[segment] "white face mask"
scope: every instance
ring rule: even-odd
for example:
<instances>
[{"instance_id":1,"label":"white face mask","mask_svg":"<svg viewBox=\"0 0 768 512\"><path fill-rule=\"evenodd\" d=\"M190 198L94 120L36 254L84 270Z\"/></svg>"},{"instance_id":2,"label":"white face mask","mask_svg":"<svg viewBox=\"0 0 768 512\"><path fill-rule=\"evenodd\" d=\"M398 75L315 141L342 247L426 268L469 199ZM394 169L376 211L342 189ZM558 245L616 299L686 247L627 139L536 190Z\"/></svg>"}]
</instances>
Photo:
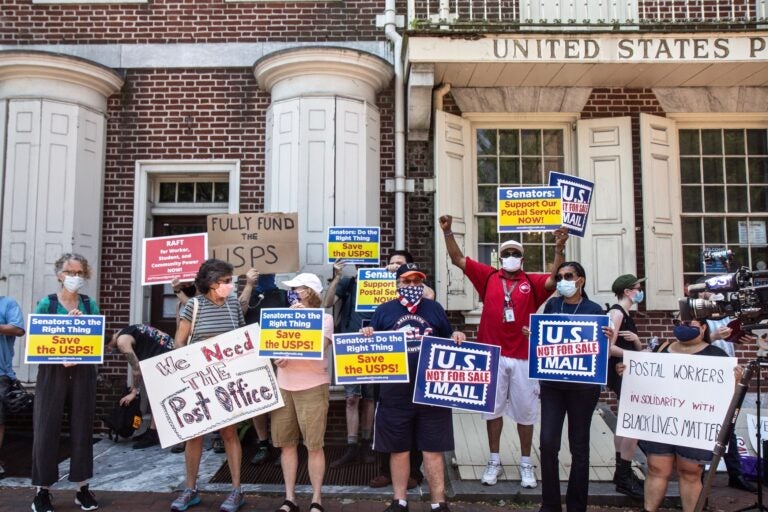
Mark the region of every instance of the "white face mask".
<instances>
[{"instance_id":1,"label":"white face mask","mask_svg":"<svg viewBox=\"0 0 768 512\"><path fill-rule=\"evenodd\" d=\"M556 287L559 294L565 297L572 297L577 291L577 287L575 281L569 281L564 279L556 283Z\"/></svg>"},{"instance_id":2,"label":"white face mask","mask_svg":"<svg viewBox=\"0 0 768 512\"><path fill-rule=\"evenodd\" d=\"M515 272L520 270L522 262L522 258L510 256L509 257L501 258L502 266L503 270L510 272Z\"/></svg>"},{"instance_id":3,"label":"white face mask","mask_svg":"<svg viewBox=\"0 0 768 512\"><path fill-rule=\"evenodd\" d=\"M66 276L63 281L63 285L65 289L72 293L76 293L84 286L85 282L84 278L77 276Z\"/></svg>"},{"instance_id":4,"label":"white face mask","mask_svg":"<svg viewBox=\"0 0 768 512\"><path fill-rule=\"evenodd\" d=\"M221 298L227 298L232 292L234 287L234 283L220 283L219 286L215 290L217 296Z\"/></svg>"}]
</instances>

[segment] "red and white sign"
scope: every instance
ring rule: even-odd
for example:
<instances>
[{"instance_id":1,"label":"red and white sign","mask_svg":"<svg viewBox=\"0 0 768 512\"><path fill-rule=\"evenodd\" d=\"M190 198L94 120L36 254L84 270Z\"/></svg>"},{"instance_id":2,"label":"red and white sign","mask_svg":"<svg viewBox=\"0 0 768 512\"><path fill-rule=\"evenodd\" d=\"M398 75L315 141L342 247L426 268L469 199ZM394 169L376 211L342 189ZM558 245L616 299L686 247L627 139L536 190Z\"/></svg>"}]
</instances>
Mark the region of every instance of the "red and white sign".
<instances>
[{"instance_id":1,"label":"red and white sign","mask_svg":"<svg viewBox=\"0 0 768 512\"><path fill-rule=\"evenodd\" d=\"M197 234L181 235L143 239L142 277L142 285L148 285L170 283L177 278L183 281L190 281L194 279L200 266L207 258L207 232Z\"/></svg>"}]
</instances>

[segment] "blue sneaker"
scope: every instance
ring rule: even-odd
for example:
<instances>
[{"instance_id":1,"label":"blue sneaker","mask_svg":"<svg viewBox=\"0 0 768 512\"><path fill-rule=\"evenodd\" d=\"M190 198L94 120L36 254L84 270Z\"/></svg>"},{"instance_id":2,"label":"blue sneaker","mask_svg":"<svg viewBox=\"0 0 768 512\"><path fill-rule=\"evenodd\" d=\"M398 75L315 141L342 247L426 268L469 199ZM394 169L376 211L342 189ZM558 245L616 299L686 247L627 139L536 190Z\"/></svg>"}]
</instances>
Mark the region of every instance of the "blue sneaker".
<instances>
[{"instance_id":1,"label":"blue sneaker","mask_svg":"<svg viewBox=\"0 0 768 512\"><path fill-rule=\"evenodd\" d=\"M201 503L201 499L198 494L196 489L187 488L171 503L171 511L182 512L193 506L197 505Z\"/></svg>"},{"instance_id":2,"label":"blue sneaker","mask_svg":"<svg viewBox=\"0 0 768 512\"><path fill-rule=\"evenodd\" d=\"M237 489L233 489L225 500L220 507L220 512L236 512L245 502L244 493Z\"/></svg>"}]
</instances>

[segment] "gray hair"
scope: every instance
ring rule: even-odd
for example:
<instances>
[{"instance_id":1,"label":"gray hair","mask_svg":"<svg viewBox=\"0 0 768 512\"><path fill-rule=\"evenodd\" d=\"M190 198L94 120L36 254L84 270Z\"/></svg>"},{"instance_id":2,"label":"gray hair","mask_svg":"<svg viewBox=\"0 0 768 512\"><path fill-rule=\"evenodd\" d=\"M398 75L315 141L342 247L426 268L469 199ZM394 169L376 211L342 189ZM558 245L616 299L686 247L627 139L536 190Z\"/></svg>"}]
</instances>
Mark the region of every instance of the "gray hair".
<instances>
[{"instance_id":1,"label":"gray hair","mask_svg":"<svg viewBox=\"0 0 768 512\"><path fill-rule=\"evenodd\" d=\"M64 264L68 261L77 261L83 266L84 278L91 278L91 268L86 258L82 255L78 253L65 253L58 258L54 264L55 273L58 275L63 269Z\"/></svg>"}]
</instances>

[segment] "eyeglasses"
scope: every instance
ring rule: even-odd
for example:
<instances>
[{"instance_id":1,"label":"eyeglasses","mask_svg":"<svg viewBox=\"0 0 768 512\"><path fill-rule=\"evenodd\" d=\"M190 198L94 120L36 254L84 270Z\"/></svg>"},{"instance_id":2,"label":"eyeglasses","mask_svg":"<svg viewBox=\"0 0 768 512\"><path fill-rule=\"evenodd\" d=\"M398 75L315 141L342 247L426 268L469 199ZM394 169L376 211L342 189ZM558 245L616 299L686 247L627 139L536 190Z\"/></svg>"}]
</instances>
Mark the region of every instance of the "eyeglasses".
<instances>
[{"instance_id":1,"label":"eyeglasses","mask_svg":"<svg viewBox=\"0 0 768 512\"><path fill-rule=\"evenodd\" d=\"M80 271L62 270L61 273L67 276L76 277L85 277L85 273L84 271Z\"/></svg>"},{"instance_id":2,"label":"eyeglasses","mask_svg":"<svg viewBox=\"0 0 768 512\"><path fill-rule=\"evenodd\" d=\"M576 279L581 276L579 276L572 272L566 272L568 273L561 274L557 274L555 277L556 282L560 282L564 279L567 281L571 281Z\"/></svg>"},{"instance_id":3,"label":"eyeglasses","mask_svg":"<svg viewBox=\"0 0 768 512\"><path fill-rule=\"evenodd\" d=\"M502 257L500 258L513 257L519 258L523 256L522 252L512 250L514 251L506 251L500 255Z\"/></svg>"},{"instance_id":4,"label":"eyeglasses","mask_svg":"<svg viewBox=\"0 0 768 512\"><path fill-rule=\"evenodd\" d=\"M229 284L233 282L233 278L231 277L227 278L220 279L216 282L218 283L221 284Z\"/></svg>"}]
</instances>

